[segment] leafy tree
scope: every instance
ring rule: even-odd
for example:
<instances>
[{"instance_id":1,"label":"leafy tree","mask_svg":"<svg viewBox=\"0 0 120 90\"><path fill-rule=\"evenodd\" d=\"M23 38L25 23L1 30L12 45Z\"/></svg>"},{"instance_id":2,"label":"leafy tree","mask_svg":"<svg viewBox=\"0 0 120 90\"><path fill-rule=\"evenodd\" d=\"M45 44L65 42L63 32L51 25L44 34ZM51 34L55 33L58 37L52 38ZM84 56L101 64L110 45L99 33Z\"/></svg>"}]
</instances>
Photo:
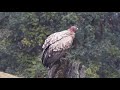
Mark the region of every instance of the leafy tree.
<instances>
[{"instance_id":1,"label":"leafy tree","mask_svg":"<svg viewBox=\"0 0 120 90\"><path fill-rule=\"evenodd\" d=\"M0 71L8 72L13 74L17 74L19 76L30 77L46 77L46 70L41 63L41 59L42 45L47 36L55 32L64 30L68 28L72 25L77 25L79 29L77 33L72 47L66 58L70 60L77 60L84 64L86 67L86 73L87 77L92 78L97 78L101 77L103 78L107 78L111 77L116 78L120 77L120 28L120 13L118 12L0 12Z\"/></svg>"}]
</instances>

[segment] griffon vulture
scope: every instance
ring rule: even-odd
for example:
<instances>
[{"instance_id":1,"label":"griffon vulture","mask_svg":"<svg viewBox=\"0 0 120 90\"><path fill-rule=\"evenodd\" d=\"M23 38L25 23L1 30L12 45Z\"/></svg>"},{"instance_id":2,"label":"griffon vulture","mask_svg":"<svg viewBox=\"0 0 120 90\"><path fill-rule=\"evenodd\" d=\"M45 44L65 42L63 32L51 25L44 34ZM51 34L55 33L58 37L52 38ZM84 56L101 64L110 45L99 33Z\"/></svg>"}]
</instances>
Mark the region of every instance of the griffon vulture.
<instances>
[{"instance_id":1,"label":"griffon vulture","mask_svg":"<svg viewBox=\"0 0 120 90\"><path fill-rule=\"evenodd\" d=\"M60 60L61 57L65 54L66 50L68 50L71 46L73 42L74 37L75 39L75 34L78 28L75 26L71 26L69 29L59 32L54 33L47 37L47 38L44 43L42 47L43 48L42 61L42 62L45 67L49 67L50 68L55 63Z\"/></svg>"}]
</instances>

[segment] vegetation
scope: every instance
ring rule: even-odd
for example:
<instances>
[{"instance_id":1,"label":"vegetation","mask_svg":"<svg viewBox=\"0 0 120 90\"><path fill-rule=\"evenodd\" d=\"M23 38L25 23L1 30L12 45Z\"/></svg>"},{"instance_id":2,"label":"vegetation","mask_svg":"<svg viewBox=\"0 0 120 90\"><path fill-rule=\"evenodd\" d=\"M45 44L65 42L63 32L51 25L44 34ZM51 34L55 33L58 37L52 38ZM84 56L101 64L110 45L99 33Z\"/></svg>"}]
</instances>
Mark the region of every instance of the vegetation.
<instances>
[{"instance_id":1,"label":"vegetation","mask_svg":"<svg viewBox=\"0 0 120 90\"><path fill-rule=\"evenodd\" d=\"M70 60L77 60L81 62L86 68L86 72L87 78L119 78L120 76L120 13L118 12L0 12L0 71L7 72L7 73L14 74L18 76L29 78L38 77L42 78L46 77L46 71L47 73L46 67L45 69L41 63L41 61L42 45L47 36L55 32L64 30L68 28L72 25L77 25L79 29L77 33L72 47L68 53L67 58Z\"/></svg>"}]
</instances>

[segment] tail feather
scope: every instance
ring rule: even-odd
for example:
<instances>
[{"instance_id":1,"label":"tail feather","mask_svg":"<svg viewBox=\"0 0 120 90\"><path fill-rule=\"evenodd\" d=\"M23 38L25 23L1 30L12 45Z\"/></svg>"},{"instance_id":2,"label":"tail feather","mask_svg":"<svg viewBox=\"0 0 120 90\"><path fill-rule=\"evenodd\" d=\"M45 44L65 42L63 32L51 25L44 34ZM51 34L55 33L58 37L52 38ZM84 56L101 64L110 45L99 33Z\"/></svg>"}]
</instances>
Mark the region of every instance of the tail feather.
<instances>
[{"instance_id":1,"label":"tail feather","mask_svg":"<svg viewBox=\"0 0 120 90\"><path fill-rule=\"evenodd\" d=\"M49 55L48 57L48 52L47 52L49 48L50 44L48 47L43 50L42 57L42 63L45 67L49 67L48 61Z\"/></svg>"},{"instance_id":2,"label":"tail feather","mask_svg":"<svg viewBox=\"0 0 120 90\"><path fill-rule=\"evenodd\" d=\"M60 58L64 56L65 55L65 51L61 51L53 52L54 51L49 52L48 49L49 51L49 45L47 48L43 50L42 57L42 63L45 67L49 67L49 68L56 63L59 63ZM51 56L52 57L49 56L50 54Z\"/></svg>"},{"instance_id":3,"label":"tail feather","mask_svg":"<svg viewBox=\"0 0 120 90\"><path fill-rule=\"evenodd\" d=\"M47 62L48 56L46 52L44 52L42 58L42 63L45 67L49 67L48 63Z\"/></svg>"}]
</instances>

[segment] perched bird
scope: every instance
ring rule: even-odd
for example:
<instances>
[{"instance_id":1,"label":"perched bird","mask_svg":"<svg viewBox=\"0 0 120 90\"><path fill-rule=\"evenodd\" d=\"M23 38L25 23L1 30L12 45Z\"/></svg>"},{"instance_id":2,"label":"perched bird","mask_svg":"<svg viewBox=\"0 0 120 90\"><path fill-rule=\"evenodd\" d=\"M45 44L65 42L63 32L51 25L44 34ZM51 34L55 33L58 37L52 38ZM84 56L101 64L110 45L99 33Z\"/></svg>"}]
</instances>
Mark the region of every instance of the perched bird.
<instances>
[{"instance_id":1,"label":"perched bird","mask_svg":"<svg viewBox=\"0 0 120 90\"><path fill-rule=\"evenodd\" d=\"M49 67L49 68L53 65L58 61L59 61L61 57L65 54L66 50L68 50L72 45L73 41L75 37L75 34L78 28L75 26L71 26L69 29L59 32L54 33L47 37L47 38L44 43L42 47L43 48L42 61L42 62L45 67Z\"/></svg>"}]
</instances>

